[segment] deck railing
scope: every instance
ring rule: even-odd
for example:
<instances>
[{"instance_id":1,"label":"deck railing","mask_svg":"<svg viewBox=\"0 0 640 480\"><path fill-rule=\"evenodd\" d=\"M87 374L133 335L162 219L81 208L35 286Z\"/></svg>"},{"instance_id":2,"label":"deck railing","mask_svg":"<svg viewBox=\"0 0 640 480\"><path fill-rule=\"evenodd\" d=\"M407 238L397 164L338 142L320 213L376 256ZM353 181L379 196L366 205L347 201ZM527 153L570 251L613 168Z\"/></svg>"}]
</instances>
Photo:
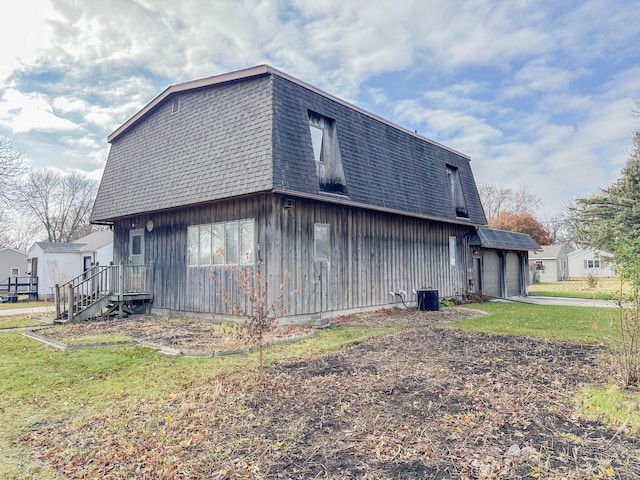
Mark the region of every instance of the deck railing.
<instances>
[{"instance_id":1,"label":"deck railing","mask_svg":"<svg viewBox=\"0 0 640 480\"><path fill-rule=\"evenodd\" d=\"M24 276L12 276L0 281L0 292L4 292L18 294L24 293L25 294L37 292L38 288L38 277Z\"/></svg>"},{"instance_id":2,"label":"deck railing","mask_svg":"<svg viewBox=\"0 0 640 480\"><path fill-rule=\"evenodd\" d=\"M123 301L126 294L137 293L150 293L152 282L152 265L134 265L114 264L106 266L95 266L62 285L55 285L56 312L56 318L60 319L66 314L68 320L72 320L73 316L79 313L96 302L109 295L118 295L118 300Z\"/></svg>"}]
</instances>

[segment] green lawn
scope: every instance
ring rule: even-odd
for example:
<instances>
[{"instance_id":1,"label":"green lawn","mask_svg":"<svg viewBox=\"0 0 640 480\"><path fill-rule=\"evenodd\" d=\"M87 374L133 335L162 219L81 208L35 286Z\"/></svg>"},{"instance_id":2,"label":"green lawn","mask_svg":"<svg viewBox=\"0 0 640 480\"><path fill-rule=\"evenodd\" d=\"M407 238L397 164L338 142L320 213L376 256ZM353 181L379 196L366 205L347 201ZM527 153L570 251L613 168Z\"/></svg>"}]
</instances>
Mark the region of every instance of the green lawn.
<instances>
[{"instance_id":1,"label":"green lawn","mask_svg":"<svg viewBox=\"0 0 640 480\"><path fill-rule=\"evenodd\" d=\"M34 319L26 318L21 315L14 315L12 316L0 316L0 332L4 329L18 328L39 326L47 323Z\"/></svg>"},{"instance_id":2,"label":"green lawn","mask_svg":"<svg viewBox=\"0 0 640 480\"><path fill-rule=\"evenodd\" d=\"M559 282L551 282L531 284L528 288L529 295L557 297L610 300L618 300L621 294L628 298L631 292L628 284L622 284L618 278L603 278L598 280L595 287L590 287L586 279L577 279Z\"/></svg>"},{"instance_id":3,"label":"green lawn","mask_svg":"<svg viewBox=\"0 0 640 480\"><path fill-rule=\"evenodd\" d=\"M618 319L619 309L610 308L576 307L537 305L511 302L492 302L471 305L470 307L486 312L488 315L455 323L451 326L468 330L522 336L528 336L575 341L591 344L601 343L603 338L611 334L611 323Z\"/></svg>"},{"instance_id":4,"label":"green lawn","mask_svg":"<svg viewBox=\"0 0 640 480\"><path fill-rule=\"evenodd\" d=\"M14 303L10 302L4 303L0 303L0 310L15 309L27 308L40 307L48 307L55 308L55 302L37 301L31 301L23 300L19 298L20 301Z\"/></svg>"},{"instance_id":5,"label":"green lawn","mask_svg":"<svg viewBox=\"0 0 640 480\"><path fill-rule=\"evenodd\" d=\"M79 422L97 412L112 411L117 414L117 406L123 402L130 403L161 401L163 394L183 388L194 382L205 381L236 370L252 376L257 370L257 353L213 358L191 358L167 356L152 350L130 345L61 351L52 349L17 332L0 332L0 413L3 419L0 428L0 479L52 479L55 475L13 441L41 422L54 422L67 418L74 418ZM271 362L308 356L389 332L388 328L338 327L320 330L316 337L291 344L274 347L266 350L266 359Z\"/></svg>"}]
</instances>

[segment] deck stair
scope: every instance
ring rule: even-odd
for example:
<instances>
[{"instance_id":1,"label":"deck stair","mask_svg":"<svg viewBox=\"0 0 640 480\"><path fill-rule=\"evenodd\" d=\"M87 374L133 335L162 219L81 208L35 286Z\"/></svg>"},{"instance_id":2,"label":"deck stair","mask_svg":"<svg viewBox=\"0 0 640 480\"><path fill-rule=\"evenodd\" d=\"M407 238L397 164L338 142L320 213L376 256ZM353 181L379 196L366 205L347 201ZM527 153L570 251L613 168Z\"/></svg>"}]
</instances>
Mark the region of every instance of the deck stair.
<instances>
[{"instance_id":1,"label":"deck stair","mask_svg":"<svg viewBox=\"0 0 640 480\"><path fill-rule=\"evenodd\" d=\"M153 281L153 265L121 265L95 266L66 283L55 287L56 313L55 323L73 323L85 321L92 318L133 313L142 307L147 312L150 302L154 299L150 289Z\"/></svg>"}]
</instances>

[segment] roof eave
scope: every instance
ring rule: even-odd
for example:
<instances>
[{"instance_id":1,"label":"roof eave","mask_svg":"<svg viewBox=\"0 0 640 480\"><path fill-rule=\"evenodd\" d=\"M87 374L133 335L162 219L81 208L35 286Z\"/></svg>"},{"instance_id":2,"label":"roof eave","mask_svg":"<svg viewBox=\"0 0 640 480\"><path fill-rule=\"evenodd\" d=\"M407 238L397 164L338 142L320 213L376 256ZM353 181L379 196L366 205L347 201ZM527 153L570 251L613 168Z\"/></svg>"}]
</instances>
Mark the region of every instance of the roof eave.
<instances>
[{"instance_id":1,"label":"roof eave","mask_svg":"<svg viewBox=\"0 0 640 480\"><path fill-rule=\"evenodd\" d=\"M353 201L346 197L340 195L322 194L312 194L284 189L274 189L272 193L295 197L315 200L369 210L372 210L401 216L417 218L451 224L463 225L471 227L480 227L485 225L483 224L474 222L470 220L460 218L454 219L422 214L396 209L384 207Z\"/></svg>"}]
</instances>

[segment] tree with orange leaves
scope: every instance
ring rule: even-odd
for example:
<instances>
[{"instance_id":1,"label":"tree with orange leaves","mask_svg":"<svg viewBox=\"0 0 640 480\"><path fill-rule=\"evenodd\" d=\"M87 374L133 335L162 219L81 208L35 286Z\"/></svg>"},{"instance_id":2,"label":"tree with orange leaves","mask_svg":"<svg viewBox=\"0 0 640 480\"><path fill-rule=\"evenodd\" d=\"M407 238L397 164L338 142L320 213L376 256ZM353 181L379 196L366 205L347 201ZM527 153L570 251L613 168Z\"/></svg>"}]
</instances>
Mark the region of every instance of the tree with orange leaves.
<instances>
[{"instance_id":1,"label":"tree with orange leaves","mask_svg":"<svg viewBox=\"0 0 640 480\"><path fill-rule=\"evenodd\" d=\"M515 214L507 211L503 211L494 219L490 220L489 225L492 228L528 234L540 245L548 245L552 243L553 239L545 228L531 215L527 213Z\"/></svg>"}]
</instances>

